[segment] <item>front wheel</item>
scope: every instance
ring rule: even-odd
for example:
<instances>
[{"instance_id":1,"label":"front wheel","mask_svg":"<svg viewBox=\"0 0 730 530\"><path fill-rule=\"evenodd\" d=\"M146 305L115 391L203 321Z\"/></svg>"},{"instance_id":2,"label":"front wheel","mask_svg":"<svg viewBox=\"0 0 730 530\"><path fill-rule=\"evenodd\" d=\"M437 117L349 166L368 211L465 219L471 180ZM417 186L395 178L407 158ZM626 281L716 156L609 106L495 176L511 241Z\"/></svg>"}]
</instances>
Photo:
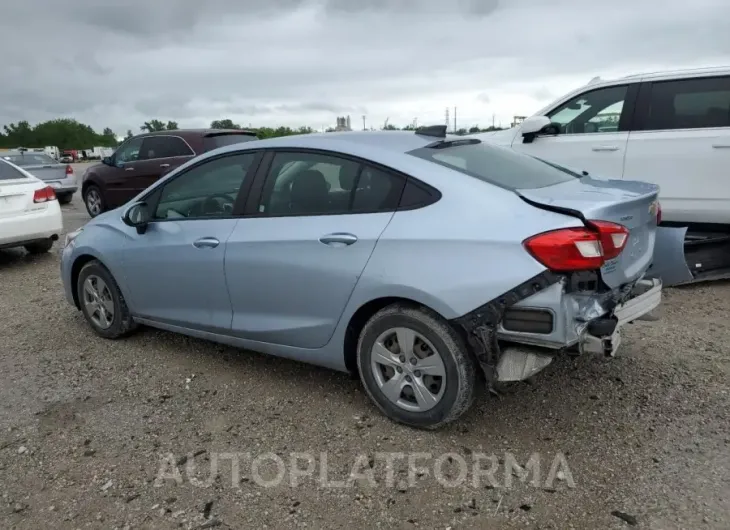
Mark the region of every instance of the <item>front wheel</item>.
<instances>
[{"instance_id":1,"label":"front wheel","mask_svg":"<svg viewBox=\"0 0 730 530\"><path fill-rule=\"evenodd\" d=\"M477 378L475 364L464 342L442 317L427 309L398 304L393 304L376 313L366 324L360 336L357 353L358 365L361 379L368 395L384 414L395 421L418 428L435 429L458 418L467 411L474 399Z\"/></svg>"},{"instance_id":2,"label":"front wheel","mask_svg":"<svg viewBox=\"0 0 730 530\"><path fill-rule=\"evenodd\" d=\"M103 212L105 208L104 200L100 189L94 185L90 185L87 189L84 195L84 200L87 211L92 218L97 216Z\"/></svg>"},{"instance_id":3,"label":"front wheel","mask_svg":"<svg viewBox=\"0 0 730 530\"><path fill-rule=\"evenodd\" d=\"M86 264L80 271L77 282L77 295L83 315L96 334L102 337L110 339L117 339L129 333L136 327L119 287L111 273L99 261L93 260Z\"/></svg>"}]
</instances>

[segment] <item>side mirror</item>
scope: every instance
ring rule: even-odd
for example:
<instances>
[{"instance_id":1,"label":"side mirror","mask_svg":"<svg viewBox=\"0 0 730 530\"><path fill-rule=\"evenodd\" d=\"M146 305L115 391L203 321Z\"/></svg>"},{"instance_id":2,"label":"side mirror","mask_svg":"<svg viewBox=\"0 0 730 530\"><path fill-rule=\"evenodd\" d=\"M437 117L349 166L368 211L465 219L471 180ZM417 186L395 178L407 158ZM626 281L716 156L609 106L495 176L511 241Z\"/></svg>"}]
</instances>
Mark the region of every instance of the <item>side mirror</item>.
<instances>
[{"instance_id":1,"label":"side mirror","mask_svg":"<svg viewBox=\"0 0 730 530\"><path fill-rule=\"evenodd\" d=\"M546 116L533 116L525 119L520 125L522 134L532 134L540 132L542 129L551 124L550 119Z\"/></svg>"},{"instance_id":2,"label":"side mirror","mask_svg":"<svg viewBox=\"0 0 730 530\"><path fill-rule=\"evenodd\" d=\"M122 219L125 224L131 227L135 227L138 234L144 234L151 219L151 217L147 203L143 202L137 202L126 208L123 214Z\"/></svg>"},{"instance_id":3,"label":"side mirror","mask_svg":"<svg viewBox=\"0 0 730 530\"><path fill-rule=\"evenodd\" d=\"M520 126L523 139L523 143L532 143L538 134L555 135L559 134L560 130L560 126L551 122L547 116L534 116L524 120Z\"/></svg>"},{"instance_id":4,"label":"side mirror","mask_svg":"<svg viewBox=\"0 0 730 530\"><path fill-rule=\"evenodd\" d=\"M111 157L105 157L103 158L102 158L101 162L106 165L111 166L113 165Z\"/></svg>"}]
</instances>

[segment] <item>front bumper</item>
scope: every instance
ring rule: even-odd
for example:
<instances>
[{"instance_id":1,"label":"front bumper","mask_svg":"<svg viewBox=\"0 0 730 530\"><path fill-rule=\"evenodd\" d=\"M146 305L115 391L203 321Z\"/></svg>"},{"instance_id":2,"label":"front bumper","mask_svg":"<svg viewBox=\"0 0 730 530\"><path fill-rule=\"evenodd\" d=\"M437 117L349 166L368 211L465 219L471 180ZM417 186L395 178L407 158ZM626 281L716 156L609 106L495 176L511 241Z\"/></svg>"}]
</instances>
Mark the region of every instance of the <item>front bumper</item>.
<instances>
[{"instance_id":1,"label":"front bumper","mask_svg":"<svg viewBox=\"0 0 730 530\"><path fill-rule=\"evenodd\" d=\"M60 271L62 283L66 300L72 306L77 307L73 294L72 287L71 268L72 270L74 244L72 243L61 248Z\"/></svg>"}]
</instances>

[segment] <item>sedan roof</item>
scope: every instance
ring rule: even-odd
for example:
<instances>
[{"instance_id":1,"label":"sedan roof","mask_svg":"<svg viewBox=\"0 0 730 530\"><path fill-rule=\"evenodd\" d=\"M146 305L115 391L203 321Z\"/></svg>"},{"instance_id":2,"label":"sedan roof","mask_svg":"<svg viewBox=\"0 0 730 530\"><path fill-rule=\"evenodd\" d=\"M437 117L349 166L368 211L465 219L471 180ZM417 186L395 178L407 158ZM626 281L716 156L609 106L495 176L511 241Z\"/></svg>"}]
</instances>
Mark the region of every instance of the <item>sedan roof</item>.
<instances>
[{"instance_id":1,"label":"sedan roof","mask_svg":"<svg viewBox=\"0 0 730 530\"><path fill-rule=\"evenodd\" d=\"M438 141L444 141L464 140L463 136L449 135L442 137L427 136L418 134L414 131L345 131L335 132L317 133L270 138L246 143L246 148L291 147L303 147L327 149L331 148L333 143L356 145L361 146L366 145L393 152L404 153L420 148Z\"/></svg>"}]
</instances>

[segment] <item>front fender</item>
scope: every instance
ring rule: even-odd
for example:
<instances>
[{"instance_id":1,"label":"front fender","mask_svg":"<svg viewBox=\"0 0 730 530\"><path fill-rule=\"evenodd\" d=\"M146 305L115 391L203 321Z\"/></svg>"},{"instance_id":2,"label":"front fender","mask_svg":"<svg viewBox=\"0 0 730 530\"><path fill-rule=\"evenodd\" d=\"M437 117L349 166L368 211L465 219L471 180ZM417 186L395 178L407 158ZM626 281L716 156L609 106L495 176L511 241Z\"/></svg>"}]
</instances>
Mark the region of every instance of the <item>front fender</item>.
<instances>
[{"instance_id":1,"label":"front fender","mask_svg":"<svg viewBox=\"0 0 730 530\"><path fill-rule=\"evenodd\" d=\"M68 293L73 294L73 284L80 269L79 265L87 262L91 259L95 259L102 263L110 272L115 279L126 301L131 299L129 290L126 284L123 272L123 254L125 234L115 226L102 223L90 223L85 226L83 231L74 242L71 249L64 249L64 255L62 259L62 278Z\"/></svg>"}]
</instances>

